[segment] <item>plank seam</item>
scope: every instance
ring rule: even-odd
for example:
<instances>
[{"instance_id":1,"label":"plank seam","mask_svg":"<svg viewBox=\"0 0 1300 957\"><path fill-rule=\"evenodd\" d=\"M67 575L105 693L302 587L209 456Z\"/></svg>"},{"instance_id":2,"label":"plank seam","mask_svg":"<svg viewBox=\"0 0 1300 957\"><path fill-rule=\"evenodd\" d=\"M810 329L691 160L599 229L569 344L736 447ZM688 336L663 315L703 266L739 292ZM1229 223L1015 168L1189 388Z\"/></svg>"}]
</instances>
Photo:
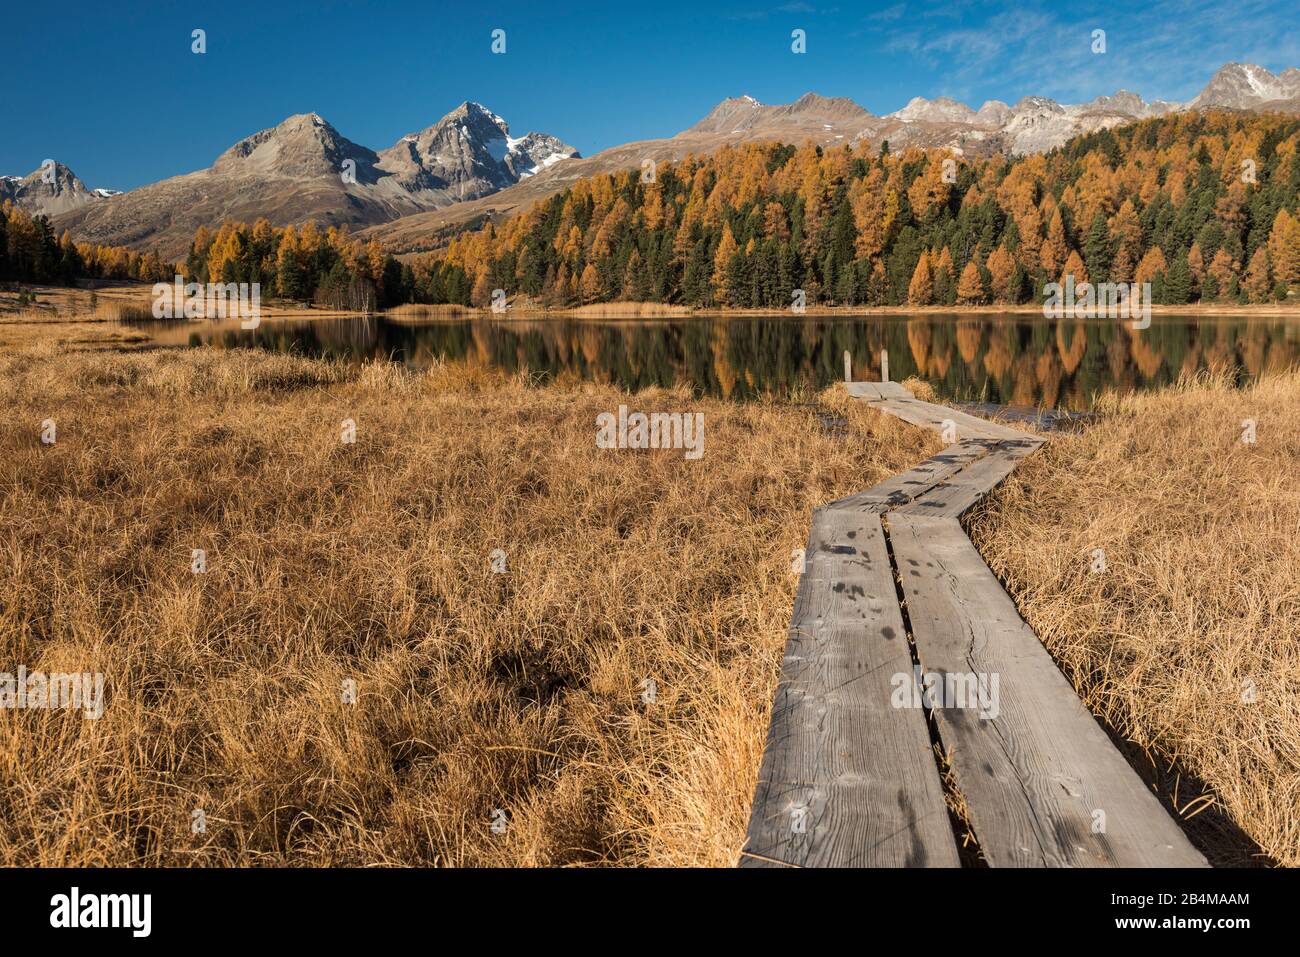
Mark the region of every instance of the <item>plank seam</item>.
<instances>
[{"instance_id":1,"label":"plank seam","mask_svg":"<svg viewBox=\"0 0 1300 957\"><path fill-rule=\"evenodd\" d=\"M1018 612L1013 599L992 573L962 527L960 518L1008 478L1023 459L1044 445L1045 437L995 423L973 422L974 416L939 405L905 397L873 398L850 388L850 394L869 405L909 423L934 430L947 420L957 424L962 440L916 466L862 492L831 502L813 512L823 511L843 516L847 513L875 513L878 517L889 573L893 578L898 612L897 623L902 626L907 647L907 660L923 676L927 673L922 660L921 642L916 633L899 556L894 545L894 530L890 528L893 512L900 516L900 528L909 530L904 544L940 562L939 554L927 551L910 522L951 521L956 527L948 533L960 536L984 571L993 577L998 593L1008 602L1019 626L1034 640L1038 651L1062 678L1061 669ZM941 791L940 798L955 795L969 811L969 820L963 821L949 801L943 800L953 846L941 841L943 848L956 850L958 866L992 866L992 860L974 827L978 810L963 790L958 779L958 764L944 746L943 730L945 718L921 696L921 706L931 746L931 756ZM1032 840L1037 845L1040 867L1055 857L1045 842L1041 828L1049 823L1040 819L1040 808L1016 757L1015 741L1006 737L1003 728L994 723L991 755L1000 751L1007 767L1015 770L1014 776L1024 804L1033 817ZM965 641L951 650L955 653L954 663L964 662L972 674L979 672L975 644L977 631L965 624ZM1154 805L1204 867L1205 862L1177 826L1182 821L1157 799ZM742 849L741 858L783 866L800 866ZM754 819L762 813L763 782L761 778L750 815L752 837ZM1123 767L1141 783L1141 778L1112 741L1108 741ZM1066 679L1076 705L1095 722L1098 717L1078 700L1077 693ZM998 854L1030 851L1026 845L993 848ZM857 847L848 859L859 860L870 855L871 847ZM976 778L976 792L983 790L982 803L991 800L986 787ZM963 839L963 831L975 841L974 857ZM958 594L960 580L948 572L954 594ZM943 772L945 756L952 764L947 781ZM1127 850L1145 855L1141 842ZM792 621L786 648L796 632L797 625ZM1166 843L1163 849L1179 854L1173 843ZM962 457L971 453L973 446L981 451L965 461ZM940 840L938 835L931 835L932 847L937 848ZM929 472L915 475L917 469L929 465ZM927 515L923 507L927 502L935 509ZM958 738L962 738L962 726L954 723ZM868 675L885 666L885 662L869 670ZM1000 831L995 820L993 830L995 838ZM1125 793L1126 781L1116 793ZM938 815L937 806L926 815ZM819 782L813 780L808 786L816 788ZM884 485L886 492L873 492ZM1107 855L1114 864L1114 851ZM772 725L767 739L771 745ZM924 858L915 863L925 866ZM829 806L820 809L824 813L830 810ZM945 472L954 462L958 465ZM913 866L911 858L905 866Z\"/></svg>"},{"instance_id":2,"label":"plank seam","mask_svg":"<svg viewBox=\"0 0 1300 957\"><path fill-rule=\"evenodd\" d=\"M893 546L886 513L882 518L887 553L893 575L897 598L914 668L924 674L924 667L920 658L920 649L915 637L902 579L902 575ZM949 780L945 780L940 754L950 753L943 742L939 717L926 703L922 695L922 709L931 740L932 754L941 785L945 793L951 790L960 800L962 805L969 807L969 803L960 788L955 769ZM953 807L945 800L945 806L960 859L963 853L970 854L960 832L963 826L974 842L974 861L982 861L981 845L972 820L963 822ZM934 752L936 744L941 751Z\"/></svg>"}]
</instances>

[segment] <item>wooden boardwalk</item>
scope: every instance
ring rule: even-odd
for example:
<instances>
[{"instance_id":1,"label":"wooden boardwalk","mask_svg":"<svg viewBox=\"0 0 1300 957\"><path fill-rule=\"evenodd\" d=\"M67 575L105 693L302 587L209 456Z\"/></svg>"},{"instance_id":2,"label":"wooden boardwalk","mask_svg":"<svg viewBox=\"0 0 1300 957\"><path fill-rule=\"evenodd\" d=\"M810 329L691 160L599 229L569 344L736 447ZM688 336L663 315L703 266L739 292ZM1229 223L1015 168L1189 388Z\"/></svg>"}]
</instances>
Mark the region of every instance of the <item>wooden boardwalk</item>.
<instances>
[{"instance_id":1,"label":"wooden boardwalk","mask_svg":"<svg viewBox=\"0 0 1300 957\"><path fill-rule=\"evenodd\" d=\"M1207 866L1149 787L1141 781L1079 698L969 540L958 519L1044 442L1040 437L954 409L917 400L899 384L850 382L849 393L886 413L945 434L952 444L930 459L865 491L828 504L814 513L741 866L959 867L957 841L945 800L926 711L931 711L984 859L991 866Z\"/></svg>"}]
</instances>

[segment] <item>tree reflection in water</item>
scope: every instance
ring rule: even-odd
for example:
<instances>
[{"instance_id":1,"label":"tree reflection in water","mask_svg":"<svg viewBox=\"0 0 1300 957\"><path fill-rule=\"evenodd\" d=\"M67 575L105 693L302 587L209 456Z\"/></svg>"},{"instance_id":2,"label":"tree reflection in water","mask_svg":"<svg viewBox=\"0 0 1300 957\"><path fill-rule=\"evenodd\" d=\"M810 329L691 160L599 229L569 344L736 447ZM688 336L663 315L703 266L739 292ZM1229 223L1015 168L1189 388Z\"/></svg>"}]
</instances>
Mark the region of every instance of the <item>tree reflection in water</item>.
<instances>
[{"instance_id":1,"label":"tree reflection in water","mask_svg":"<svg viewBox=\"0 0 1300 957\"><path fill-rule=\"evenodd\" d=\"M1050 320L1021 315L919 315L830 318L730 317L661 321L550 318L524 321L481 318L414 323L370 316L262 323L258 329L191 329L188 341L234 348L247 346L343 359L382 357L420 368L439 358L614 383L631 390L689 382L700 393L743 400L768 393L780 396L818 390L842 377L844 350L852 353L855 378L879 379L879 351L889 350L891 378L924 377L944 398L1087 411L1097 393L1113 387L1123 391L1157 388L1203 370L1226 371L1243 382L1269 371L1300 367L1300 322L1278 318L1157 317L1148 330L1134 330L1128 322L1109 320Z\"/></svg>"}]
</instances>

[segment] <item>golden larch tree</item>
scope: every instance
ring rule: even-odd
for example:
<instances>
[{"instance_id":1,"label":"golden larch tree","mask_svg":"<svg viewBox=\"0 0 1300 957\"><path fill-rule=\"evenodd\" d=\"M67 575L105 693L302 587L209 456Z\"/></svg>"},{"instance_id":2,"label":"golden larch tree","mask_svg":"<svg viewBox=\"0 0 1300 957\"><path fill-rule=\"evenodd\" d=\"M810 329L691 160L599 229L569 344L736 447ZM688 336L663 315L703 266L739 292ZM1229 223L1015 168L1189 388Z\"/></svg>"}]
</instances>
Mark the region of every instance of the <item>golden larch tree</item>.
<instances>
[{"instance_id":1,"label":"golden larch tree","mask_svg":"<svg viewBox=\"0 0 1300 957\"><path fill-rule=\"evenodd\" d=\"M985 294L979 269L973 257L962 271L957 290L957 298L960 303L973 305L982 303L985 299Z\"/></svg>"},{"instance_id":2,"label":"golden larch tree","mask_svg":"<svg viewBox=\"0 0 1300 957\"><path fill-rule=\"evenodd\" d=\"M1268 252L1266 246L1260 246L1250 260L1243 283L1243 287L1251 303L1264 303L1270 301L1272 290L1271 269Z\"/></svg>"},{"instance_id":3,"label":"golden larch tree","mask_svg":"<svg viewBox=\"0 0 1300 957\"><path fill-rule=\"evenodd\" d=\"M990 275L990 283L993 297L996 302L1010 302L1012 298L1011 283L1016 267L1015 260L1003 245L998 245L989 255L986 262L986 267Z\"/></svg>"},{"instance_id":4,"label":"golden larch tree","mask_svg":"<svg viewBox=\"0 0 1300 957\"><path fill-rule=\"evenodd\" d=\"M1076 287L1083 283L1089 282L1087 270L1077 250L1071 250L1062 269L1060 276L1060 281L1063 285L1069 276L1073 276L1073 280Z\"/></svg>"},{"instance_id":5,"label":"golden larch tree","mask_svg":"<svg viewBox=\"0 0 1300 957\"><path fill-rule=\"evenodd\" d=\"M714 268L711 280L714 290L715 297L720 304L725 305L730 303L729 273L731 261L739 251L729 224L724 226L722 237L714 257Z\"/></svg>"},{"instance_id":6,"label":"golden larch tree","mask_svg":"<svg viewBox=\"0 0 1300 957\"><path fill-rule=\"evenodd\" d=\"M1269 256L1274 276L1278 280L1292 284L1300 282L1300 220L1283 208L1278 213L1274 221L1268 244Z\"/></svg>"},{"instance_id":7,"label":"golden larch tree","mask_svg":"<svg viewBox=\"0 0 1300 957\"><path fill-rule=\"evenodd\" d=\"M581 274L580 287L580 295L584 303L591 303L600 299L603 291L598 270L594 263L588 263Z\"/></svg>"},{"instance_id":8,"label":"golden larch tree","mask_svg":"<svg viewBox=\"0 0 1300 957\"><path fill-rule=\"evenodd\" d=\"M1049 276L1057 274L1067 259L1069 251L1064 230L1064 223L1059 208L1053 212L1048 226L1047 237L1040 248L1040 265Z\"/></svg>"},{"instance_id":9,"label":"golden larch tree","mask_svg":"<svg viewBox=\"0 0 1300 957\"><path fill-rule=\"evenodd\" d=\"M909 302L914 305L929 305L933 302L934 287L928 251L923 251L921 255L909 284L908 295Z\"/></svg>"},{"instance_id":10,"label":"golden larch tree","mask_svg":"<svg viewBox=\"0 0 1300 957\"><path fill-rule=\"evenodd\" d=\"M945 273L949 281L953 280L956 276L956 271L953 258L949 247L945 245L937 257L932 257L932 269L936 282L941 272Z\"/></svg>"},{"instance_id":11,"label":"golden larch tree","mask_svg":"<svg viewBox=\"0 0 1300 957\"><path fill-rule=\"evenodd\" d=\"M1152 282L1156 275L1167 271L1167 262L1160 247L1153 245L1147 252L1140 262L1135 272L1133 281L1140 284Z\"/></svg>"},{"instance_id":12,"label":"golden larch tree","mask_svg":"<svg viewBox=\"0 0 1300 957\"><path fill-rule=\"evenodd\" d=\"M1217 284L1219 298L1225 297L1231 284L1236 275L1236 265L1231 255L1224 249L1220 248L1216 253L1208 269L1208 273L1215 278Z\"/></svg>"}]
</instances>

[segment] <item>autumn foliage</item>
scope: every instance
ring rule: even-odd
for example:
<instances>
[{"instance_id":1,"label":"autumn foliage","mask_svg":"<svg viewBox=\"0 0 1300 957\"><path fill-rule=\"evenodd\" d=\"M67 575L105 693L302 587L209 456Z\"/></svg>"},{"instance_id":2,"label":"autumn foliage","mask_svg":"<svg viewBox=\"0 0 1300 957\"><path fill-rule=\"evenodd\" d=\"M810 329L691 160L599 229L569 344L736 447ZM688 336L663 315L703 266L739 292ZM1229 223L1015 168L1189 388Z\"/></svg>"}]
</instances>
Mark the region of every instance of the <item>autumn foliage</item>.
<instances>
[{"instance_id":1,"label":"autumn foliage","mask_svg":"<svg viewBox=\"0 0 1300 957\"><path fill-rule=\"evenodd\" d=\"M410 302L459 301L471 295L469 279L453 267L401 264L374 238L365 244L352 236L346 226L319 228L315 223L276 228L263 218L252 224L226 221L215 233L203 227L196 234L183 269L187 276L197 282L259 282L263 296L315 302L331 307L366 311Z\"/></svg>"},{"instance_id":2,"label":"autumn foliage","mask_svg":"<svg viewBox=\"0 0 1300 957\"><path fill-rule=\"evenodd\" d=\"M152 281L170 280L175 275L175 267L152 252L141 253L121 247L96 245L75 242L67 231L58 236L45 215L34 215L6 200L0 207L0 280L48 284L67 284L79 279L93 278Z\"/></svg>"},{"instance_id":3,"label":"autumn foliage","mask_svg":"<svg viewBox=\"0 0 1300 957\"><path fill-rule=\"evenodd\" d=\"M812 302L847 305L1018 303L1042 300L1045 285L1073 272L1076 282L1151 282L1154 301L1175 304L1197 301L1267 302L1292 297L1300 286L1300 119L1275 115L1175 114L1081 136L1047 155L966 160L944 150L894 152L865 142L834 148L753 143L661 166L650 183L634 170L591 177L503 223L457 237L427 268L463 272L459 302L483 306L493 288L553 306L616 300L643 300L737 308L787 308L797 288Z\"/></svg>"}]
</instances>

